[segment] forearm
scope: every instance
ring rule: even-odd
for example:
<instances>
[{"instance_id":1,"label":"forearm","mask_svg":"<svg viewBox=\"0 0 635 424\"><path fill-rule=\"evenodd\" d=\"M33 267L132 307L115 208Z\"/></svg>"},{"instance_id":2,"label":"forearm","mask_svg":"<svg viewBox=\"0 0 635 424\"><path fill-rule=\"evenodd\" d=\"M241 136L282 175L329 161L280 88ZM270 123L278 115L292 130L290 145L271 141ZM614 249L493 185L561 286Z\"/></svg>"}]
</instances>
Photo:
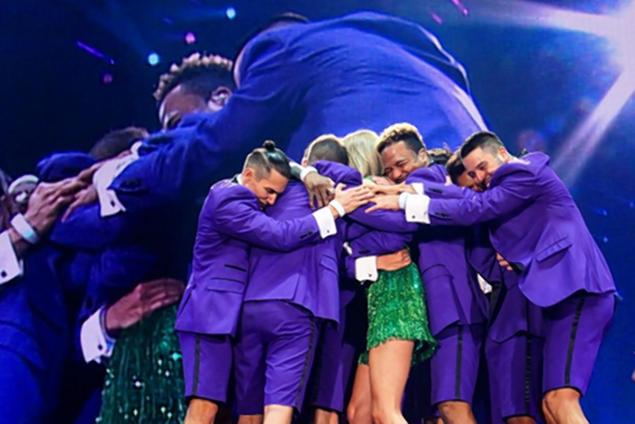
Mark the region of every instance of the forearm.
<instances>
[{"instance_id":1,"label":"forearm","mask_svg":"<svg viewBox=\"0 0 635 424\"><path fill-rule=\"evenodd\" d=\"M21 259L29 248L30 246L28 242L22 238L18 232L14 228L10 227L7 231L14 251L17 258Z\"/></svg>"}]
</instances>

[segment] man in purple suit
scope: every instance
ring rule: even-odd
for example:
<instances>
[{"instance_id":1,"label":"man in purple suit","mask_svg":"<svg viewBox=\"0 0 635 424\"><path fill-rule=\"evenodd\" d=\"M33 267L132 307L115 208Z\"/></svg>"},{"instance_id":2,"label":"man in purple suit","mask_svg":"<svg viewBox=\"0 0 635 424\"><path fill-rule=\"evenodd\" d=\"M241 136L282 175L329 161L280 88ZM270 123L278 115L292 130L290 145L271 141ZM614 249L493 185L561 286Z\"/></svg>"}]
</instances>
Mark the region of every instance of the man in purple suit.
<instances>
[{"instance_id":1,"label":"man in purple suit","mask_svg":"<svg viewBox=\"0 0 635 424\"><path fill-rule=\"evenodd\" d=\"M186 422L213 422L217 411L217 402L225 402L232 361L232 348L231 337L235 335L248 275L249 245L266 246L272 249L289 250L336 234L335 218L339 216L339 211L350 211L363 203L368 196L363 189L344 192L338 190L332 205L287 221L279 221L266 216L262 211L263 206L271 206L285 190L291 174L288 157L270 141L266 141L263 148L256 149L248 155L242 173L233 180L223 180L212 186L201 212L195 245L192 274L178 313L176 327L182 346L186 395L190 400Z\"/></svg>"},{"instance_id":2,"label":"man in purple suit","mask_svg":"<svg viewBox=\"0 0 635 424\"><path fill-rule=\"evenodd\" d=\"M585 393L599 348L614 311L616 287L606 261L592 237L573 199L564 184L549 166L549 157L541 153L531 153L520 159L511 156L497 136L489 132L479 132L468 138L461 149L462 161L469 175L487 190L481 193L465 190L462 199L439 199L407 191L399 195L385 195L376 197L377 209L405 209L406 221L436 225L471 225L488 222L490 242L517 274L519 290L534 304L542 308L545 343L543 351L543 413L549 423L587 423L578 399ZM455 191L455 187L429 184L428 189L441 193Z\"/></svg>"},{"instance_id":3,"label":"man in purple suit","mask_svg":"<svg viewBox=\"0 0 635 424\"><path fill-rule=\"evenodd\" d=\"M488 317L487 335L485 339L485 357L488 367L488 377L492 422L512 424L533 424L537 422L540 412L542 357L542 313L539 307L533 304L519 291L517 274L506 270L496 261L496 253L491 245L486 225L474 226L466 239L466 251L468 262L472 270L473 288L480 287L487 294L489 302L481 305ZM451 157L446 166L453 183L459 186L481 191L481 187L469 176L458 155Z\"/></svg>"},{"instance_id":4,"label":"man in purple suit","mask_svg":"<svg viewBox=\"0 0 635 424\"><path fill-rule=\"evenodd\" d=\"M345 231L338 231L338 236L287 253L275 252L270 248L253 247L250 258L250 280L246 291L236 351L236 395L237 409L244 422L259 422L264 409L265 421L285 423L291 422L294 411L300 410L313 360L320 326L325 322L339 323L340 317L340 294L338 266ZM360 173L344 165L348 162L346 151L334 137L324 137L311 144L307 156L308 164L314 166L320 174L330 178L337 184L341 183L351 186L362 184ZM276 219L290 219L304 216L311 212L307 192L301 184L291 182L277 204L267 209L267 214ZM379 219L360 210L350 213L351 219L358 219L368 225L389 228L394 224L385 216ZM398 215L394 221L404 220Z\"/></svg>"}]
</instances>

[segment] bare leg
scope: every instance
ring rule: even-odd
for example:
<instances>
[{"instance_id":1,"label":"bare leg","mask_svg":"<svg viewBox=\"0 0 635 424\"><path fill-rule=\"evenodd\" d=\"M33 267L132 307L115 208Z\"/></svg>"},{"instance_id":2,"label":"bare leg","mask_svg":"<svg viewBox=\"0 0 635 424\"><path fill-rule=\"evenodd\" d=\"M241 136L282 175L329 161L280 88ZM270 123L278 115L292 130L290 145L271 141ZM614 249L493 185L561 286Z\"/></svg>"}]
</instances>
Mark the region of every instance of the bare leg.
<instances>
[{"instance_id":1,"label":"bare leg","mask_svg":"<svg viewBox=\"0 0 635 424\"><path fill-rule=\"evenodd\" d=\"M264 424L291 424L293 416L293 408L289 406L281 405L266 405L265 408L264 420Z\"/></svg>"},{"instance_id":2,"label":"bare leg","mask_svg":"<svg viewBox=\"0 0 635 424\"><path fill-rule=\"evenodd\" d=\"M371 398L370 373L368 365L360 364L357 367L353 385L351 398L347 407L347 417L350 424L372 424L372 420L371 409L372 405Z\"/></svg>"},{"instance_id":3,"label":"bare leg","mask_svg":"<svg viewBox=\"0 0 635 424\"><path fill-rule=\"evenodd\" d=\"M588 424L589 422L586 418L583 412L579 401L580 397L579 392L571 388L562 388L547 392L543 399L543 411L546 417L549 416L552 421L557 424Z\"/></svg>"},{"instance_id":4,"label":"bare leg","mask_svg":"<svg viewBox=\"0 0 635 424\"><path fill-rule=\"evenodd\" d=\"M189 402L185 419L183 424L214 424L219 408L217 403L209 400L197 398L192 398Z\"/></svg>"},{"instance_id":5,"label":"bare leg","mask_svg":"<svg viewBox=\"0 0 635 424\"><path fill-rule=\"evenodd\" d=\"M462 401L447 401L439 404L438 407L443 423L448 424L477 424L473 414L469 403Z\"/></svg>"},{"instance_id":6,"label":"bare leg","mask_svg":"<svg viewBox=\"0 0 635 424\"><path fill-rule=\"evenodd\" d=\"M262 424L264 418L262 414L258 415L240 415L238 420L238 424Z\"/></svg>"},{"instance_id":7,"label":"bare leg","mask_svg":"<svg viewBox=\"0 0 635 424\"><path fill-rule=\"evenodd\" d=\"M339 416L337 412L327 410L319 408L316 408L314 416L314 424L338 424L339 420Z\"/></svg>"},{"instance_id":8,"label":"bare leg","mask_svg":"<svg viewBox=\"0 0 635 424\"><path fill-rule=\"evenodd\" d=\"M528 416L515 416L517 417L512 417L505 420L506 424L536 424L536 422L532 417Z\"/></svg>"},{"instance_id":9,"label":"bare leg","mask_svg":"<svg viewBox=\"0 0 635 424\"><path fill-rule=\"evenodd\" d=\"M403 424L407 423L401 412L401 403L410 368L414 346L414 342L407 340L390 340L370 350L369 359L372 401L372 414L374 422L378 424Z\"/></svg>"}]
</instances>

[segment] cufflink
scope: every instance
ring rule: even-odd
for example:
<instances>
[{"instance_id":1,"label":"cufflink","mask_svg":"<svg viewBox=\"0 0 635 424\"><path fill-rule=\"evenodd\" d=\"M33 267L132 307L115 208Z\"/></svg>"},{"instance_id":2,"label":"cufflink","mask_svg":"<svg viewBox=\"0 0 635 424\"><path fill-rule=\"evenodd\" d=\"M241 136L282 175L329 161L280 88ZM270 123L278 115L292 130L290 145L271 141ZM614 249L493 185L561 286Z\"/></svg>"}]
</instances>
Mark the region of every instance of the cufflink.
<instances>
[{"instance_id":1,"label":"cufflink","mask_svg":"<svg viewBox=\"0 0 635 424\"><path fill-rule=\"evenodd\" d=\"M103 351L103 346L102 344L98 344L97 348L98 348L99 351Z\"/></svg>"}]
</instances>

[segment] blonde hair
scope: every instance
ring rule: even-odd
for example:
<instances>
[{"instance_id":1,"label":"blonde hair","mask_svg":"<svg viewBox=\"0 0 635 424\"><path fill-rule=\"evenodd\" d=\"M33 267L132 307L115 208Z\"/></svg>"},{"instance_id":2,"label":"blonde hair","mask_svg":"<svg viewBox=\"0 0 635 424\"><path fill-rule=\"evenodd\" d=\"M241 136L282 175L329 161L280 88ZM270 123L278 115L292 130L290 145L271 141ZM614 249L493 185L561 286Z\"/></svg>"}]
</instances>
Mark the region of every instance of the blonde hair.
<instances>
[{"instance_id":1,"label":"blonde hair","mask_svg":"<svg viewBox=\"0 0 635 424\"><path fill-rule=\"evenodd\" d=\"M383 168L380 157L377 150L378 136L374 131L366 129L362 129L348 134L342 138L342 143L347 150L349 158L349 165L359 171L363 177L382 175Z\"/></svg>"}]
</instances>

